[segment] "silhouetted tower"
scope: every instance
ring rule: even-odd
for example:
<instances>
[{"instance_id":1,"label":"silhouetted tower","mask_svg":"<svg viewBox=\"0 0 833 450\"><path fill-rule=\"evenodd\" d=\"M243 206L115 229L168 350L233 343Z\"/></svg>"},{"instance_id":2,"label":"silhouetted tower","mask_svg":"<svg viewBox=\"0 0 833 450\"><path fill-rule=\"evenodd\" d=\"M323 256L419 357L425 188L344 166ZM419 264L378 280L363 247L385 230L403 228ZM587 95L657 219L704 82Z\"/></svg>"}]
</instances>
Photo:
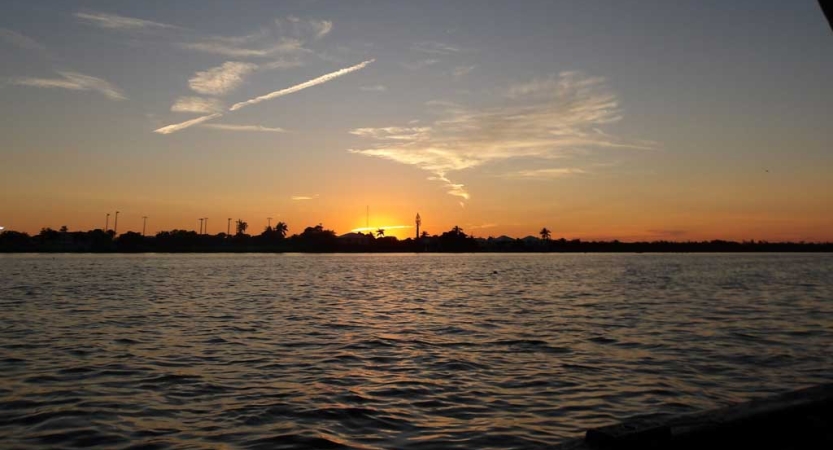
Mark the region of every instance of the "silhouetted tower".
<instances>
[{"instance_id":1,"label":"silhouetted tower","mask_svg":"<svg viewBox=\"0 0 833 450\"><path fill-rule=\"evenodd\" d=\"M421 218L418 212L415 219L416 231L416 239L419 239L420 235Z\"/></svg>"}]
</instances>

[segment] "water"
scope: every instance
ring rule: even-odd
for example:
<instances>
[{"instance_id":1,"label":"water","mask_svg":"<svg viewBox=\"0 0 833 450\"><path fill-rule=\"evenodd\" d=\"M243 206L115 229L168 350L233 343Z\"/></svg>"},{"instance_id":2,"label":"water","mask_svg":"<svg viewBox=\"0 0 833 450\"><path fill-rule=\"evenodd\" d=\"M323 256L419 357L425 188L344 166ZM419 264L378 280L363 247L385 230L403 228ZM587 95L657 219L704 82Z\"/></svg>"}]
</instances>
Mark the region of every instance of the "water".
<instances>
[{"instance_id":1,"label":"water","mask_svg":"<svg viewBox=\"0 0 833 450\"><path fill-rule=\"evenodd\" d=\"M0 448L88 447L125 448L533 448L551 445L585 430L636 415L684 413L833 380L833 255L480 255L12 255L0 256Z\"/></svg>"}]
</instances>

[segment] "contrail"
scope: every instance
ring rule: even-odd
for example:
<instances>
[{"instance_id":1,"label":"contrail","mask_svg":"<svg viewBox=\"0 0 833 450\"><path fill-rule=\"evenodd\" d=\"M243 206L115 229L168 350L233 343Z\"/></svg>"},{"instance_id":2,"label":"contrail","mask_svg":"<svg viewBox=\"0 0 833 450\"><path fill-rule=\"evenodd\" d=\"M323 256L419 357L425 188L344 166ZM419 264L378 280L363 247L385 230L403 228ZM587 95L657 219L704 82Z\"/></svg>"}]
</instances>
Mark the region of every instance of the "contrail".
<instances>
[{"instance_id":1,"label":"contrail","mask_svg":"<svg viewBox=\"0 0 833 450\"><path fill-rule=\"evenodd\" d=\"M257 103L290 94L314 86L325 83L331 80L350 73L356 71L360 70L375 61L375 59L371 59L350 67L339 70L293 86L245 101L234 104L230 109L231 112Z\"/></svg>"},{"instance_id":2,"label":"contrail","mask_svg":"<svg viewBox=\"0 0 833 450\"><path fill-rule=\"evenodd\" d=\"M219 113L208 115L200 117L184 122L170 125L154 130L155 133L164 134L169 134L189 127L195 125L220 117L223 114Z\"/></svg>"},{"instance_id":3,"label":"contrail","mask_svg":"<svg viewBox=\"0 0 833 450\"><path fill-rule=\"evenodd\" d=\"M325 83L336 78L362 69L376 60L372 59L356 65L327 74L297 85L277 91L252 99L234 104L229 111L235 111L250 105L286 95L314 86ZM185 122L169 125L153 131L160 134L169 134L214 119L224 114L217 113L193 119Z\"/></svg>"}]
</instances>

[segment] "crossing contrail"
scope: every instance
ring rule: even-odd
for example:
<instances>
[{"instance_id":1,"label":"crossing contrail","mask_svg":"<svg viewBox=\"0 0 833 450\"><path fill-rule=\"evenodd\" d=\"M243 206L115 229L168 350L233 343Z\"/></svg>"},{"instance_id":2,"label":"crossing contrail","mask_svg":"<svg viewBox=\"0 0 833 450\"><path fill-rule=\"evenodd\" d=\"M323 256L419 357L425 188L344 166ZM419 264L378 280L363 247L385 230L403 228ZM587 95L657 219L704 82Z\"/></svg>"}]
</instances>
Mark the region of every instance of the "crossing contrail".
<instances>
[{"instance_id":1,"label":"crossing contrail","mask_svg":"<svg viewBox=\"0 0 833 450\"><path fill-rule=\"evenodd\" d=\"M294 93L307 88L322 84L344 75L360 70L375 61L375 59L371 59L350 67L342 69L293 86L245 101L234 104L230 109L231 112L251 105L275 98Z\"/></svg>"},{"instance_id":2,"label":"crossing contrail","mask_svg":"<svg viewBox=\"0 0 833 450\"><path fill-rule=\"evenodd\" d=\"M297 92L304 89L325 83L339 77L362 69L376 60L371 59L350 67L339 70L296 85L242 102L234 104L229 110L234 111L258 103L268 100ZM219 113L216 113L176 124L169 125L153 131L160 134L169 134L216 118L223 115Z\"/></svg>"}]
</instances>

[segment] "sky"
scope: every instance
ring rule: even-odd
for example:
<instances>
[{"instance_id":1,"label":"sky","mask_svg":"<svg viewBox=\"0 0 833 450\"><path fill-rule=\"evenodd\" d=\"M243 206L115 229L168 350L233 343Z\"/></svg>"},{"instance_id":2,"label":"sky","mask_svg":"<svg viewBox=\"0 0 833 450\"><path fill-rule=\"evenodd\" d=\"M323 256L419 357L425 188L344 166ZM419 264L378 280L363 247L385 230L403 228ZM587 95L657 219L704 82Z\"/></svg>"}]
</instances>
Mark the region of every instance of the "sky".
<instances>
[{"instance_id":1,"label":"sky","mask_svg":"<svg viewBox=\"0 0 833 450\"><path fill-rule=\"evenodd\" d=\"M269 222L286 221L291 235L318 223L341 234L368 226L402 238L414 235L414 215L422 216L422 230L436 235L457 225L476 237L537 235L542 226L567 239L833 241L833 83L833 34L815 0L777 1L402 1L30 1L5 0L0 11L0 227L33 233L43 228L100 229L119 212L118 232L140 231L147 215L147 232L199 228L199 218L208 218L208 233L226 232L228 218L245 220L256 234Z\"/></svg>"}]
</instances>

